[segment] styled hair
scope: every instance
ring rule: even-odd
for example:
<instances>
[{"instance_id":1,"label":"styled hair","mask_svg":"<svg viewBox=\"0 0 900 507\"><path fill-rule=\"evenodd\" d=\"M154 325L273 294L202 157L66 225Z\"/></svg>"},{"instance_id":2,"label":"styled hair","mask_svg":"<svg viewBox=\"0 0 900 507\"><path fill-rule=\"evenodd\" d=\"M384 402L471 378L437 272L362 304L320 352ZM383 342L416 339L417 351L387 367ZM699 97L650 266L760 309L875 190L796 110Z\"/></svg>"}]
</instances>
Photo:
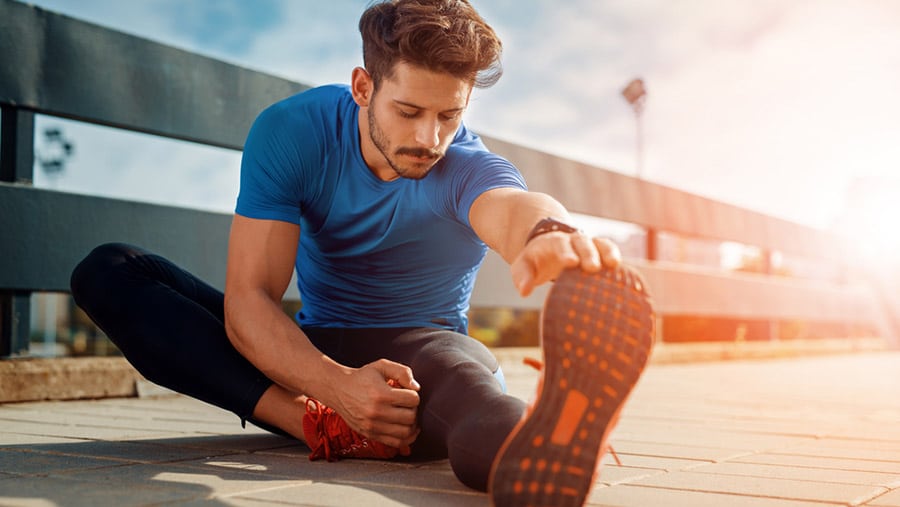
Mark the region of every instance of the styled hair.
<instances>
[{"instance_id":1,"label":"styled hair","mask_svg":"<svg viewBox=\"0 0 900 507\"><path fill-rule=\"evenodd\" d=\"M378 90L382 79L391 77L395 64L403 62L435 72L446 73L469 82L475 87L486 88L496 83L502 74L500 59L503 45L494 31L466 0L383 0L370 6L361 16L359 28L362 37L364 65Z\"/></svg>"}]
</instances>

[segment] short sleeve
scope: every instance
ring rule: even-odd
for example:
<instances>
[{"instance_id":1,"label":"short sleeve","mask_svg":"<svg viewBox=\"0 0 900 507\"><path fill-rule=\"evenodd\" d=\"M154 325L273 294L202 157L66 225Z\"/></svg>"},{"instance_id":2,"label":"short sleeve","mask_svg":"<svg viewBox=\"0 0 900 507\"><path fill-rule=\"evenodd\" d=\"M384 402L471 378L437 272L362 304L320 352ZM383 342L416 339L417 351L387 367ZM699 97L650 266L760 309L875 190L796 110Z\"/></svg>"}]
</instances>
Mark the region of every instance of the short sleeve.
<instances>
[{"instance_id":1,"label":"short sleeve","mask_svg":"<svg viewBox=\"0 0 900 507\"><path fill-rule=\"evenodd\" d=\"M470 226L469 211L473 202L484 192L498 188L512 188L527 190L526 182L516 167L510 162L501 156L488 151L479 137L462 126L448 154L443 176L449 180L450 190L443 195L445 211L461 223Z\"/></svg>"},{"instance_id":2,"label":"short sleeve","mask_svg":"<svg viewBox=\"0 0 900 507\"><path fill-rule=\"evenodd\" d=\"M519 172L509 161L498 155L488 152L482 152L468 161L466 171L462 171L465 177L460 179L457 184L457 198L455 209L457 220L469 226L469 211L474 201L482 194L487 191L498 188L512 188L527 190L527 185Z\"/></svg>"},{"instance_id":3,"label":"short sleeve","mask_svg":"<svg viewBox=\"0 0 900 507\"><path fill-rule=\"evenodd\" d=\"M305 137L301 131L304 127L291 117L290 111L279 103L261 112L252 126L245 143L241 165L240 189L235 210L237 214L251 218L277 220L300 224L303 201L305 162L310 158L297 139Z\"/></svg>"}]
</instances>

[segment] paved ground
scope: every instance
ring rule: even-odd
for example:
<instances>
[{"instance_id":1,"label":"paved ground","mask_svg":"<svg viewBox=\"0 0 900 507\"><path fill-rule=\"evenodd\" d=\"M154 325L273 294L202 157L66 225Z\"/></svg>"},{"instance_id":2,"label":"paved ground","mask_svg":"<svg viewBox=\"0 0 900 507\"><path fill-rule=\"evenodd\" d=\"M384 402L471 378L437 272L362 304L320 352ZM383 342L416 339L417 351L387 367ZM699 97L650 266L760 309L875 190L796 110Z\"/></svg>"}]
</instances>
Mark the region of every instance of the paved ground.
<instances>
[{"instance_id":1,"label":"paved ground","mask_svg":"<svg viewBox=\"0 0 900 507\"><path fill-rule=\"evenodd\" d=\"M624 466L614 466L608 456L589 504L601 506L816 506L833 505L900 506L900 353L870 353L813 358L651 365L632 398L612 439ZM42 506L215 505L221 506L328 505L460 505L487 506L487 497L458 484L445 461L419 463L355 461L337 463L309 462L305 447L255 429L242 429L234 416L188 398L171 397L0 405L0 505ZM520 364L521 351L502 351L511 392L526 398L532 394L537 374Z\"/></svg>"}]
</instances>

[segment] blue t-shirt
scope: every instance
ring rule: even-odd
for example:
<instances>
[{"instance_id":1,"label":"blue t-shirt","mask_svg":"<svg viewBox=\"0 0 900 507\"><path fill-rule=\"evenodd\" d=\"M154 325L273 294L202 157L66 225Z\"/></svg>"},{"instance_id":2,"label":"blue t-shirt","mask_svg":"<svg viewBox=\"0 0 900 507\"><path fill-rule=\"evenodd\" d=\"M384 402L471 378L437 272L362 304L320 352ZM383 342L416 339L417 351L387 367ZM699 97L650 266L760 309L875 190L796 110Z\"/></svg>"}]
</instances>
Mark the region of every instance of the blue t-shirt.
<instances>
[{"instance_id":1,"label":"blue t-shirt","mask_svg":"<svg viewBox=\"0 0 900 507\"><path fill-rule=\"evenodd\" d=\"M296 319L304 327L440 327L466 332L470 294L487 248L472 230L468 220L470 206L481 193L497 187L526 188L521 175L508 161L487 151L481 140L462 125L443 159L421 181L402 178L388 182L380 180L369 170L361 155L358 124L359 107L352 98L348 87L331 85L312 89L278 102L262 112L256 120L245 143L236 213L249 218L278 220L300 225L301 233L295 267L303 306Z\"/></svg>"}]
</instances>

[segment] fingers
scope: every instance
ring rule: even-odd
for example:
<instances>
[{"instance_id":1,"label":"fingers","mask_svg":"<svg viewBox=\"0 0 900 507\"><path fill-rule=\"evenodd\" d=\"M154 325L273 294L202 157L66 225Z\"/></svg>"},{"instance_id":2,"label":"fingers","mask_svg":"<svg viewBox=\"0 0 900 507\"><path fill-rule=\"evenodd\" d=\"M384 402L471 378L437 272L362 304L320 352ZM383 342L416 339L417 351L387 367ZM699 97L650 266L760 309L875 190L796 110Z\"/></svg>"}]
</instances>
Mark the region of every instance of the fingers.
<instances>
[{"instance_id":1,"label":"fingers","mask_svg":"<svg viewBox=\"0 0 900 507\"><path fill-rule=\"evenodd\" d=\"M514 284L519 293L523 296L529 296L534 288L556 277L563 269L579 265L581 259L573 246L570 238L573 234L561 232L551 232L539 236L530 241L517 258L511 265L511 272Z\"/></svg>"},{"instance_id":2,"label":"fingers","mask_svg":"<svg viewBox=\"0 0 900 507\"><path fill-rule=\"evenodd\" d=\"M523 297L527 297L533 290L535 286L534 281L534 268L530 262L521 254L511 265L511 275L516 289Z\"/></svg>"},{"instance_id":3,"label":"fingers","mask_svg":"<svg viewBox=\"0 0 900 507\"><path fill-rule=\"evenodd\" d=\"M596 245L592 239L583 234L570 234L570 241L573 249L577 255L580 261L580 267L584 270L590 272L597 272L601 267L601 256Z\"/></svg>"},{"instance_id":4,"label":"fingers","mask_svg":"<svg viewBox=\"0 0 900 507\"><path fill-rule=\"evenodd\" d=\"M361 434L390 446L400 448L407 447L413 443L419 434L417 423L417 410L419 403L418 385L408 367L392 361L381 359L355 370L346 384L342 386L343 397L341 414L345 420L353 429Z\"/></svg>"},{"instance_id":5,"label":"fingers","mask_svg":"<svg viewBox=\"0 0 900 507\"><path fill-rule=\"evenodd\" d=\"M611 240L604 238L593 238L593 242L601 258L602 266L608 268L616 268L622 261L622 255L617 245Z\"/></svg>"},{"instance_id":6,"label":"fingers","mask_svg":"<svg viewBox=\"0 0 900 507\"><path fill-rule=\"evenodd\" d=\"M416 426L411 433L408 428L403 426L394 425L392 426L384 426L374 429L370 434L362 433L371 438L386 445L400 449L402 455L405 448L408 456L410 446L414 443L420 433L420 429Z\"/></svg>"},{"instance_id":7,"label":"fingers","mask_svg":"<svg viewBox=\"0 0 900 507\"><path fill-rule=\"evenodd\" d=\"M372 364L374 368L383 375L384 379L391 381L394 387L400 387L416 391L420 390L420 386L413 376L412 370L406 366L395 362L382 359Z\"/></svg>"},{"instance_id":8,"label":"fingers","mask_svg":"<svg viewBox=\"0 0 900 507\"><path fill-rule=\"evenodd\" d=\"M416 423L416 411L411 409L404 409L396 408L393 412L386 410L375 418L363 420L357 429L361 434L390 446L399 448L411 445L419 435L420 429Z\"/></svg>"},{"instance_id":9,"label":"fingers","mask_svg":"<svg viewBox=\"0 0 900 507\"><path fill-rule=\"evenodd\" d=\"M617 246L610 240L603 238L592 238L582 233L566 233L560 232L543 234L531 240L511 265L511 273L515 287L522 296L528 296L538 286L557 277L564 269L578 266L587 272L595 272L604 267L613 269L621 263L621 254Z\"/></svg>"}]
</instances>

